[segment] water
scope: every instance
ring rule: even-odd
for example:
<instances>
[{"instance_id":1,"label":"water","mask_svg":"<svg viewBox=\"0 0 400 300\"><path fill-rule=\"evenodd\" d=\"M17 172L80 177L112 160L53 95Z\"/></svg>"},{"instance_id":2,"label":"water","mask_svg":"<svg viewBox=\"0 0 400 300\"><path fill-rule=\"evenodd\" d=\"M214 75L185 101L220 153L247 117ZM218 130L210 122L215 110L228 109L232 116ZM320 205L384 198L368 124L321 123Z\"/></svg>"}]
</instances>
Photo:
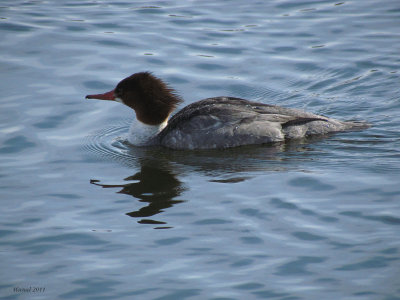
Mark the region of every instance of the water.
<instances>
[{"instance_id":1,"label":"water","mask_svg":"<svg viewBox=\"0 0 400 300\"><path fill-rule=\"evenodd\" d=\"M396 1L153 1L4 1L0 3L1 67L0 131L0 196L2 207L0 214L0 299L400 299L399 176L400 80L400 4ZM129 147L123 139L133 112L117 103L84 100L85 94L105 92L130 73L150 70L174 86L188 103L211 96L233 96L303 109L341 119L366 120L374 125L368 130L271 146L252 146L220 151L175 151L158 148L143 149Z\"/></svg>"}]
</instances>

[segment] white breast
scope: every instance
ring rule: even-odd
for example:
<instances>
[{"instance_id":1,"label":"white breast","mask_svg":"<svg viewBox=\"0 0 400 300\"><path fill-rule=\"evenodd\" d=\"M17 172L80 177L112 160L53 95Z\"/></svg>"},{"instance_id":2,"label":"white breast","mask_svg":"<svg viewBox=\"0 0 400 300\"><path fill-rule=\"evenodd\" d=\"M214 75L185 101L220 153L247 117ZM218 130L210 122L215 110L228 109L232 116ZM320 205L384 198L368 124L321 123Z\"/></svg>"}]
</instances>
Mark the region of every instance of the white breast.
<instances>
[{"instance_id":1,"label":"white breast","mask_svg":"<svg viewBox=\"0 0 400 300\"><path fill-rule=\"evenodd\" d=\"M163 129L167 126L168 120L167 118L163 123L162 123L158 125L148 125L141 122L135 118L132 122L132 123L129 130L128 138L128 142L136 146L145 146L151 144L152 139Z\"/></svg>"}]
</instances>

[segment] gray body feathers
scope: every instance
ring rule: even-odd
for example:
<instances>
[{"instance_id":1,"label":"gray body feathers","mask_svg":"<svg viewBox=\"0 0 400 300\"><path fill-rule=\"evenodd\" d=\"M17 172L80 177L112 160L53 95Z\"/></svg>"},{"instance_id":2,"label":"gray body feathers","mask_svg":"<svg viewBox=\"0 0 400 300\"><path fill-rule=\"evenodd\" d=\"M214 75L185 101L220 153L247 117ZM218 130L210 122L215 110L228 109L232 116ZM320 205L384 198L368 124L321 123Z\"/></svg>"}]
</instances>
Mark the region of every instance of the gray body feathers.
<instances>
[{"instance_id":1,"label":"gray body feathers","mask_svg":"<svg viewBox=\"0 0 400 300\"><path fill-rule=\"evenodd\" d=\"M170 119L167 126L157 137L159 144L174 149L201 149L224 148L253 144L281 142L288 139L297 139L312 135L322 135L334 132L363 129L369 126L365 123L359 122L345 122L323 116L305 112L301 110L259 103L237 98L227 97L215 97L196 102L185 107Z\"/></svg>"}]
</instances>

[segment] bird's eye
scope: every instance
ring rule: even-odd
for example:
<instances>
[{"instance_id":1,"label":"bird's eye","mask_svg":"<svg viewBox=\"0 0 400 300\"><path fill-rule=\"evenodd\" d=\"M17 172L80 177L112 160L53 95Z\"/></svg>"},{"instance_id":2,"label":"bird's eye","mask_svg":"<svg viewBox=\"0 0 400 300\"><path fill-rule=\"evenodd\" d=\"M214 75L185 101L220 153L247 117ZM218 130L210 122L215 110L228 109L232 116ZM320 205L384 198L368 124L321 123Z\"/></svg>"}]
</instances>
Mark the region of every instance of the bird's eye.
<instances>
[{"instance_id":1,"label":"bird's eye","mask_svg":"<svg viewBox=\"0 0 400 300\"><path fill-rule=\"evenodd\" d=\"M122 93L122 89L120 88L116 88L114 92L115 95L121 95Z\"/></svg>"}]
</instances>

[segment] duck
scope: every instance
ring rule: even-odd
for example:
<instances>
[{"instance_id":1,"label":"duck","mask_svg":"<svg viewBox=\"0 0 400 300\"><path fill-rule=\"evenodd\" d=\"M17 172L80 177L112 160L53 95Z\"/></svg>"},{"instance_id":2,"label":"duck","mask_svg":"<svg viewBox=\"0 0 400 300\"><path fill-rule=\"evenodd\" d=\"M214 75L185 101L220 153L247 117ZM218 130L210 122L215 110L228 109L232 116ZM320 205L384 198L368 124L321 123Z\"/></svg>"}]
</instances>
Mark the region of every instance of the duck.
<instances>
[{"instance_id":1,"label":"duck","mask_svg":"<svg viewBox=\"0 0 400 300\"><path fill-rule=\"evenodd\" d=\"M277 106L234 97L221 96L204 99L190 104L173 114L175 110L183 101L173 88L150 72L138 72L120 81L113 90L102 94L95 94L87 95L86 99L106 100L119 102L133 109L135 113L135 117L129 129L127 140L132 145L141 147L154 145L180 150L207 149L222 149L248 145L277 143L306 137L368 128L369 124L362 121L343 121L293 108Z\"/></svg>"}]
</instances>

